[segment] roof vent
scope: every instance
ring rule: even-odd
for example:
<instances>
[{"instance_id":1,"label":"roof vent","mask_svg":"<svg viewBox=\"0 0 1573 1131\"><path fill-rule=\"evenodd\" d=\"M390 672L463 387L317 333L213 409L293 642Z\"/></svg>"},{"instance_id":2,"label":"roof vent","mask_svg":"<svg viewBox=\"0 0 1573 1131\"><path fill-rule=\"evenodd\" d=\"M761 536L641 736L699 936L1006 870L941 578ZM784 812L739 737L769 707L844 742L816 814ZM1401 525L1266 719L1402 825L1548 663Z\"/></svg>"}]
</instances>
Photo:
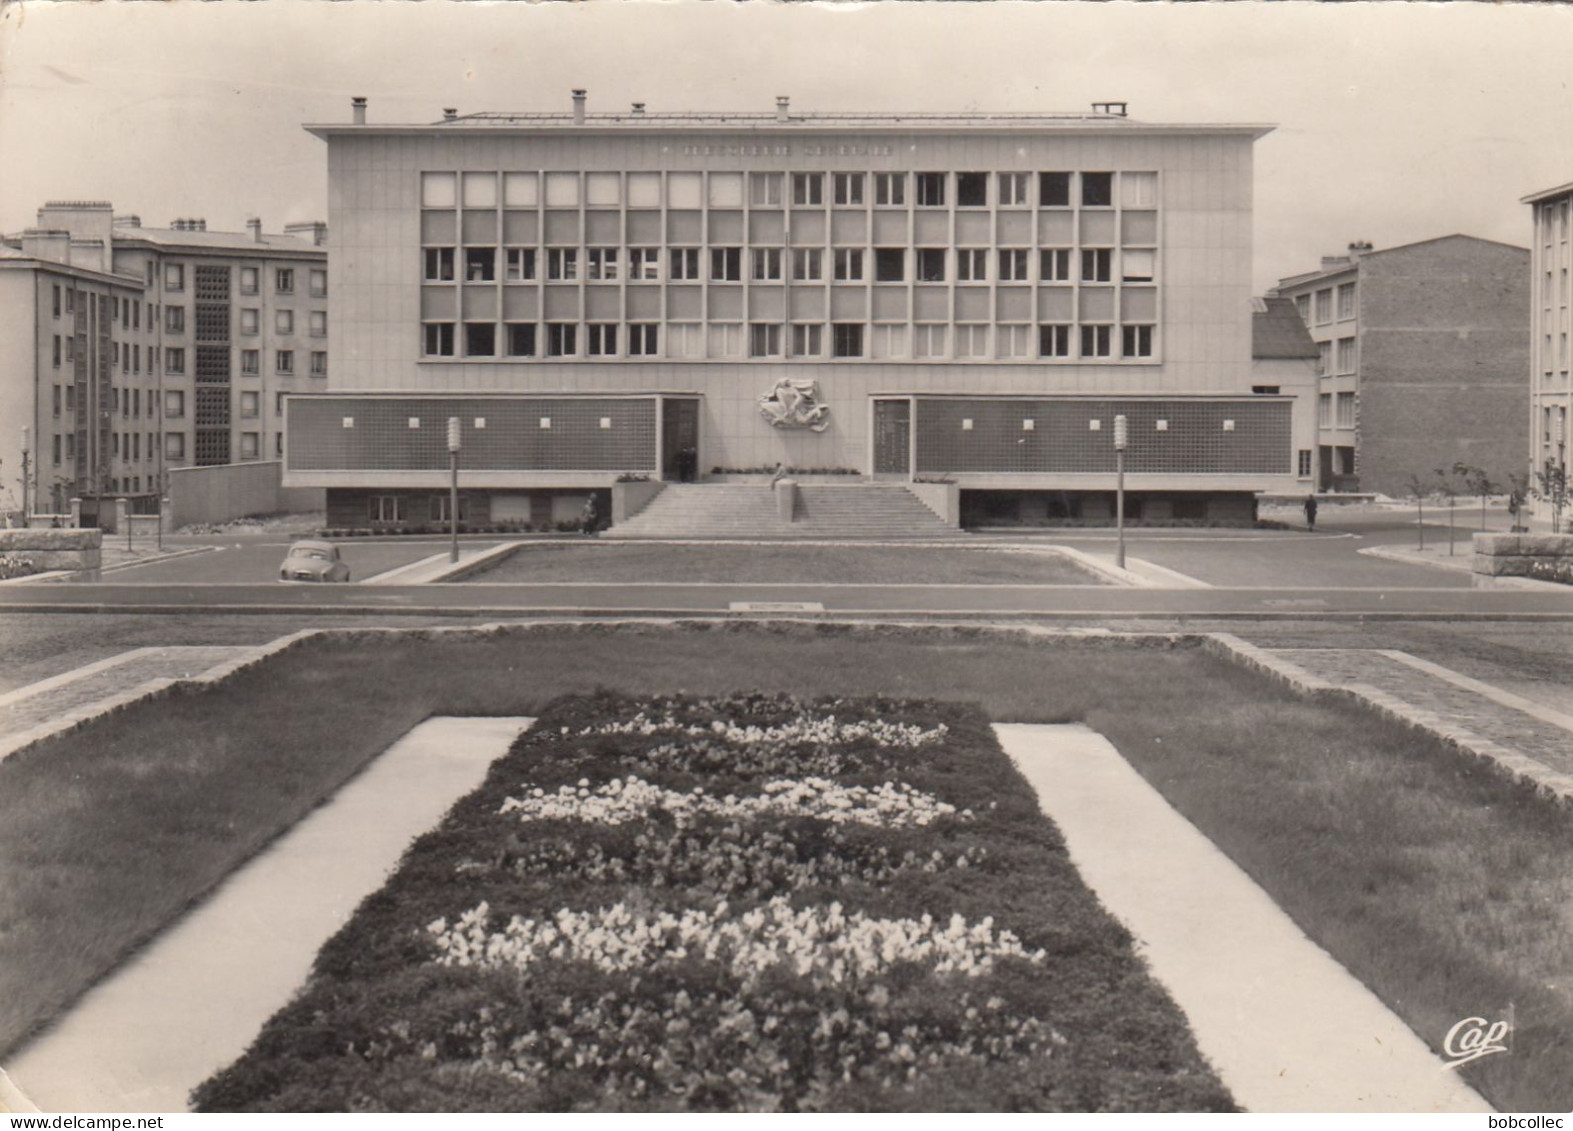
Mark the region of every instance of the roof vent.
<instances>
[{"instance_id":1,"label":"roof vent","mask_svg":"<svg viewBox=\"0 0 1573 1131\"><path fill-rule=\"evenodd\" d=\"M127 228L141 228L141 219L139 214L127 214L113 217L113 226Z\"/></svg>"},{"instance_id":2,"label":"roof vent","mask_svg":"<svg viewBox=\"0 0 1573 1131\"><path fill-rule=\"evenodd\" d=\"M633 102L631 109L632 115L636 117L644 117L647 103L641 102Z\"/></svg>"},{"instance_id":3,"label":"roof vent","mask_svg":"<svg viewBox=\"0 0 1573 1131\"><path fill-rule=\"evenodd\" d=\"M450 122L456 120L458 116L457 108L443 108L443 120Z\"/></svg>"},{"instance_id":4,"label":"roof vent","mask_svg":"<svg viewBox=\"0 0 1573 1131\"><path fill-rule=\"evenodd\" d=\"M260 218L248 218L246 221L246 228L252 240L257 243L263 243L262 226L262 222Z\"/></svg>"},{"instance_id":5,"label":"roof vent","mask_svg":"<svg viewBox=\"0 0 1573 1131\"><path fill-rule=\"evenodd\" d=\"M790 120L789 109L789 96L776 96L776 121L781 122L786 122Z\"/></svg>"},{"instance_id":6,"label":"roof vent","mask_svg":"<svg viewBox=\"0 0 1573 1131\"><path fill-rule=\"evenodd\" d=\"M367 98L363 96L354 96L352 100L352 122L356 125L366 125Z\"/></svg>"},{"instance_id":7,"label":"roof vent","mask_svg":"<svg viewBox=\"0 0 1573 1131\"><path fill-rule=\"evenodd\" d=\"M1357 241L1349 243L1347 250L1350 258L1357 258L1362 254L1373 250L1373 244L1368 241Z\"/></svg>"},{"instance_id":8,"label":"roof vent","mask_svg":"<svg viewBox=\"0 0 1573 1131\"><path fill-rule=\"evenodd\" d=\"M1105 102L1093 102L1092 107L1094 113L1104 114L1123 118L1128 116L1128 103L1124 101L1107 101Z\"/></svg>"},{"instance_id":9,"label":"roof vent","mask_svg":"<svg viewBox=\"0 0 1573 1131\"><path fill-rule=\"evenodd\" d=\"M572 93L573 111L573 122L576 126L585 124L587 93L586 89L574 89Z\"/></svg>"}]
</instances>

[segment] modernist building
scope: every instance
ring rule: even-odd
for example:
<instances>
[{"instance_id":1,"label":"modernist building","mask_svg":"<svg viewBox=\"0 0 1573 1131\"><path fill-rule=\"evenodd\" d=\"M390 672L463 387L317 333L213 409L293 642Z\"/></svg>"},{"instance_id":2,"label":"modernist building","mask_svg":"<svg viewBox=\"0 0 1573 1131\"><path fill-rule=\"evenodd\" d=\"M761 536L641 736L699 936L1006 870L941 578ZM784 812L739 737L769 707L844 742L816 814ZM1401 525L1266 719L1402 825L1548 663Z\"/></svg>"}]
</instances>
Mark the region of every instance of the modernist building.
<instances>
[{"instance_id":1,"label":"modernist building","mask_svg":"<svg viewBox=\"0 0 1573 1131\"><path fill-rule=\"evenodd\" d=\"M1529 251L1464 235L1454 235L1378 251L1366 243L1350 244L1347 255L1323 258L1319 270L1282 279L1274 293L1292 299L1319 349L1321 377L1317 421L1320 483L1330 490L1407 494L1413 477L1430 483L1436 471L1461 462L1484 470L1500 483L1526 466L1524 423L1528 394Z\"/></svg>"},{"instance_id":2,"label":"modernist building","mask_svg":"<svg viewBox=\"0 0 1573 1131\"><path fill-rule=\"evenodd\" d=\"M1569 273L1573 266L1573 256L1570 252L1570 210L1573 206L1573 183L1526 197L1523 202L1531 205L1533 225L1532 247L1531 356L1529 391L1530 405L1529 456L1533 471L1542 475L1554 471L1565 478L1569 446L1573 441L1570 420L1573 394L1570 390L1569 334L1573 331L1573 308L1570 304ZM1541 517L1551 517L1549 506L1541 499L1535 505Z\"/></svg>"},{"instance_id":3,"label":"modernist building","mask_svg":"<svg viewBox=\"0 0 1573 1131\"><path fill-rule=\"evenodd\" d=\"M324 385L328 374L326 230L323 224L290 225L284 235L264 235L258 220L244 234L208 232L202 220L178 220L168 229L144 228L136 217L117 217L105 202L51 202L39 210L37 227L0 245L0 283L6 315L0 322L0 420L0 473L21 502L12 471L20 467L20 427L29 423L35 456L28 494L31 511L61 513L68 498L82 497L90 519L103 497L130 497L150 510L167 469L281 458L282 394Z\"/></svg>"},{"instance_id":4,"label":"modernist building","mask_svg":"<svg viewBox=\"0 0 1573 1131\"><path fill-rule=\"evenodd\" d=\"M966 494L1023 494L1073 513L1103 513L1114 485L1113 417L1129 419L1128 485L1161 509L1199 517L1247 513L1254 492L1304 489L1315 423L1290 394L1252 393L1250 304L1252 147L1266 126L1142 124L1113 102L1086 114L798 115L780 98L775 113L589 113L579 91L570 113L452 113L434 124L372 125L359 99L351 123L307 127L327 142L336 355L328 395L289 398L285 485L327 487L332 524L426 522L442 510L447 474L446 421L461 420L465 495L477 519L538 519L565 495L608 486L623 472L665 477L789 465L892 478L953 477Z\"/></svg>"}]
</instances>

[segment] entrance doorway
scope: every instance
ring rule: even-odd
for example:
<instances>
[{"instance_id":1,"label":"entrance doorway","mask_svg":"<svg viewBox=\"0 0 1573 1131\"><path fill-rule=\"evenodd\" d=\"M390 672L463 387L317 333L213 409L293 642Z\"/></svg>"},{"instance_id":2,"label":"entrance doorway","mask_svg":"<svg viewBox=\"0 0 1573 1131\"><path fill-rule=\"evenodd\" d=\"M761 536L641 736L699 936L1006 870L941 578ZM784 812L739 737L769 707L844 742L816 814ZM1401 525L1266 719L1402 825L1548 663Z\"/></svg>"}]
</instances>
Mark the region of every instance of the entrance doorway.
<instances>
[{"instance_id":1,"label":"entrance doorway","mask_svg":"<svg viewBox=\"0 0 1573 1131\"><path fill-rule=\"evenodd\" d=\"M697 480L699 469L699 400L695 398L665 398L662 409L662 475L667 481L692 482Z\"/></svg>"},{"instance_id":2,"label":"entrance doorway","mask_svg":"<svg viewBox=\"0 0 1573 1131\"><path fill-rule=\"evenodd\" d=\"M874 471L876 475L905 477L910 474L911 436L911 402L905 399L897 400L875 400L874 405Z\"/></svg>"}]
</instances>

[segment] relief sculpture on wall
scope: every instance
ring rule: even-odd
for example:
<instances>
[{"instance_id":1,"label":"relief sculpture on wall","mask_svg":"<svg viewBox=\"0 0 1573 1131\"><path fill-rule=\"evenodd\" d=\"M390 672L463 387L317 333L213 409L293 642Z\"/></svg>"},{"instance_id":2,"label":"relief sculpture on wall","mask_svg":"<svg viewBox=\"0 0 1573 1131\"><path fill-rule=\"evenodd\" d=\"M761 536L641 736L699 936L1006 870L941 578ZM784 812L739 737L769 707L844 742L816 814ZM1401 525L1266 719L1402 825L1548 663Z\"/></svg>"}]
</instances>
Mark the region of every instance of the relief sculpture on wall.
<instances>
[{"instance_id":1,"label":"relief sculpture on wall","mask_svg":"<svg viewBox=\"0 0 1573 1131\"><path fill-rule=\"evenodd\" d=\"M786 429L807 428L815 432L823 432L829 425L830 408L821 402L818 382L812 379L780 378L768 394L760 397L760 413L773 427Z\"/></svg>"}]
</instances>

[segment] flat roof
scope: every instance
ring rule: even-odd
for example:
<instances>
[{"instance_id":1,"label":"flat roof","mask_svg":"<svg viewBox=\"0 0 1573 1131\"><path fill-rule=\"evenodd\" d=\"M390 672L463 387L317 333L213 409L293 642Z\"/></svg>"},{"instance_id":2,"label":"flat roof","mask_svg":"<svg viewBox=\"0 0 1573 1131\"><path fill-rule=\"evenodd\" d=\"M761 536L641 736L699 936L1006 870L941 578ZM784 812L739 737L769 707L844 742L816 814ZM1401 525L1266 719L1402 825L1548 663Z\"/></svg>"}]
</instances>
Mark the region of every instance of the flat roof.
<instances>
[{"instance_id":1,"label":"flat roof","mask_svg":"<svg viewBox=\"0 0 1573 1131\"><path fill-rule=\"evenodd\" d=\"M117 248L144 243L163 249L182 248L199 253L205 251L232 253L284 253L309 257L326 257L327 247L290 235L264 234L259 241L248 233L148 228L136 226L118 226L113 229L113 240Z\"/></svg>"},{"instance_id":2,"label":"flat roof","mask_svg":"<svg viewBox=\"0 0 1573 1131\"><path fill-rule=\"evenodd\" d=\"M1573 193L1573 181L1553 188L1540 191L1521 198L1519 203L1531 204Z\"/></svg>"}]
</instances>

